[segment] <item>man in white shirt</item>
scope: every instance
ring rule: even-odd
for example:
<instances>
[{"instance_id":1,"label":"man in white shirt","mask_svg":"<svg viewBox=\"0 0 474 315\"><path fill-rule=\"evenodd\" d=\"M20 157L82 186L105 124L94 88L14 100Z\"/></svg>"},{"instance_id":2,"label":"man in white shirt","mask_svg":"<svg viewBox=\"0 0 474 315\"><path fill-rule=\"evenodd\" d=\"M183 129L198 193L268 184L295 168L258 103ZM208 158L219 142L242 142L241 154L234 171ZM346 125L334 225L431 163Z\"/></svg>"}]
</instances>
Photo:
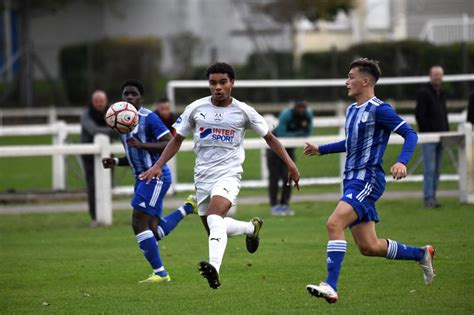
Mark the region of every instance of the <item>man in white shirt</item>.
<instances>
[{"instance_id":1,"label":"man in white shirt","mask_svg":"<svg viewBox=\"0 0 474 315\"><path fill-rule=\"evenodd\" d=\"M249 222L238 221L229 217L225 217L231 206L235 204L240 188L240 182L245 154L243 143L244 134L247 129L253 129L285 163L289 168L288 185L294 184L299 189L298 183L300 176L298 169L278 139L271 133L263 117L250 106L231 97L235 76L233 68L225 63L215 63L208 68L206 74L208 79L211 96L197 100L189 105L173 126L176 130L176 136L170 141L154 166L142 174L140 178L149 181L153 178L161 176L163 167L178 151L183 141L188 134L193 133L194 139L194 150L196 154L195 170L194 174L198 207L198 212L209 235L209 263L204 261L200 262L199 267L200 273L208 280L210 288L217 289L220 285L219 272L226 246L228 236L247 235L246 242L247 248L250 253L254 253L257 249L259 244L259 232L263 222L262 218L255 217Z\"/></svg>"}]
</instances>

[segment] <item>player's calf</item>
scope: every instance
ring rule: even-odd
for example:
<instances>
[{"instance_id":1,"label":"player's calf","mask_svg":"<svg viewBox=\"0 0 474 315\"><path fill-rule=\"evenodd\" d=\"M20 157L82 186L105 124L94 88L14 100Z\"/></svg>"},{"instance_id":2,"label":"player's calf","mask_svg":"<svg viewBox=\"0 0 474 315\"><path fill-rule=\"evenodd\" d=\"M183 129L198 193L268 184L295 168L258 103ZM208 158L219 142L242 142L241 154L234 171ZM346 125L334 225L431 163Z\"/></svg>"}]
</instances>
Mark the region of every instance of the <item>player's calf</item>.
<instances>
[{"instance_id":1,"label":"player's calf","mask_svg":"<svg viewBox=\"0 0 474 315\"><path fill-rule=\"evenodd\" d=\"M380 257L385 257L387 252L387 244L386 240L379 239L376 242L366 243L361 242L357 243L360 253L365 256Z\"/></svg>"}]
</instances>

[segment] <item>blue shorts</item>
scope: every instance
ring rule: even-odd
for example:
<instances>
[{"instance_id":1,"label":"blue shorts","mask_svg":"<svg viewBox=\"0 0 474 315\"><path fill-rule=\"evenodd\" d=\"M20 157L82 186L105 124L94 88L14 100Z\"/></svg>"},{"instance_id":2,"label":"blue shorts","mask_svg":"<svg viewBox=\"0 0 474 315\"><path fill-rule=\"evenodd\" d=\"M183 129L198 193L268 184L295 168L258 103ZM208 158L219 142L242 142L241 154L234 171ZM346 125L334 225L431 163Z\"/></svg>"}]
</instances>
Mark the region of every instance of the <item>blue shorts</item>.
<instances>
[{"instance_id":1,"label":"blue shorts","mask_svg":"<svg viewBox=\"0 0 474 315\"><path fill-rule=\"evenodd\" d=\"M341 199L352 206L359 218L348 227L352 227L360 223L365 222L373 221L377 223L379 221L377 212L375 207L375 203L382 195L384 191L384 186L376 183L371 183L360 180L344 180L343 185L343 195Z\"/></svg>"},{"instance_id":2,"label":"blue shorts","mask_svg":"<svg viewBox=\"0 0 474 315\"><path fill-rule=\"evenodd\" d=\"M148 214L152 216L161 217L163 209L163 200L167 192L170 187L172 182L170 177L163 176L160 180L154 179L148 184L145 181L137 179L135 183L134 190L134 196L131 202L131 206L135 209L143 212Z\"/></svg>"}]
</instances>

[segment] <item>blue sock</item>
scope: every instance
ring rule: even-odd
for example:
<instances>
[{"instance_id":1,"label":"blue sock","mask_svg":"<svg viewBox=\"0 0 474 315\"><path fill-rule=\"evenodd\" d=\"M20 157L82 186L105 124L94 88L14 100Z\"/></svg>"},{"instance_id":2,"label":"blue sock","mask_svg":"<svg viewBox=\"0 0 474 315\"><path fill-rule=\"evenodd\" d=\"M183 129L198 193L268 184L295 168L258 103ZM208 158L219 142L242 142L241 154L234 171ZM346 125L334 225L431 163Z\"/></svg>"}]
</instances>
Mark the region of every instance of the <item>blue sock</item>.
<instances>
[{"instance_id":1,"label":"blue sock","mask_svg":"<svg viewBox=\"0 0 474 315\"><path fill-rule=\"evenodd\" d=\"M137 242L145 257L147 259L155 273L161 276L166 276L167 274L162 262L159 252L159 249L155 238L151 230L147 230L136 235Z\"/></svg>"},{"instance_id":2,"label":"blue sock","mask_svg":"<svg viewBox=\"0 0 474 315\"><path fill-rule=\"evenodd\" d=\"M192 214L194 209L192 205L188 203L185 203L184 205L177 209L179 210L183 209L187 215Z\"/></svg>"},{"instance_id":3,"label":"blue sock","mask_svg":"<svg viewBox=\"0 0 474 315\"><path fill-rule=\"evenodd\" d=\"M387 259L402 260L413 260L418 261L422 259L425 253L423 249L416 247L409 246L402 244L400 244L393 240L387 239L388 247L386 257Z\"/></svg>"},{"instance_id":4,"label":"blue sock","mask_svg":"<svg viewBox=\"0 0 474 315\"><path fill-rule=\"evenodd\" d=\"M327 270L328 274L327 275L326 282L335 290L337 290L337 284L342 264L346 250L347 246L347 242L344 240L329 240L327 247Z\"/></svg>"},{"instance_id":5,"label":"blue sock","mask_svg":"<svg viewBox=\"0 0 474 315\"><path fill-rule=\"evenodd\" d=\"M186 215L187 214L186 209L187 204L186 204L165 217L164 218L160 218L160 220L157 231L159 237L158 241L162 239L171 232ZM190 209L191 207L191 211L192 213L192 208L189 204Z\"/></svg>"}]
</instances>

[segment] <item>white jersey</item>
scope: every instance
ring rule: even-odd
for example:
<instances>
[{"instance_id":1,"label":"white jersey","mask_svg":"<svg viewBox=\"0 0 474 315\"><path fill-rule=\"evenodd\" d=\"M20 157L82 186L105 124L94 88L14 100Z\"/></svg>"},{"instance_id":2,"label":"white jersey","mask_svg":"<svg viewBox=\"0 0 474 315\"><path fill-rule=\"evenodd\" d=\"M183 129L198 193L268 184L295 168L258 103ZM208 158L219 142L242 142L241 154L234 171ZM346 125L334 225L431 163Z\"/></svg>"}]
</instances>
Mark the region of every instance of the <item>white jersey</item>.
<instances>
[{"instance_id":1,"label":"white jersey","mask_svg":"<svg viewBox=\"0 0 474 315\"><path fill-rule=\"evenodd\" d=\"M173 126L178 134L184 137L194 131L194 150L196 155L194 179L196 183L203 182L214 182L223 177L234 176L240 176L243 171L242 166L245 159L245 152L243 146L243 140L246 129L253 129L261 138L268 133L269 129L263 117L253 108L248 105L233 98L231 105L224 107L214 106L211 101L211 95L204 98L197 100L186 107L185 111L177 120Z\"/></svg>"}]
</instances>

